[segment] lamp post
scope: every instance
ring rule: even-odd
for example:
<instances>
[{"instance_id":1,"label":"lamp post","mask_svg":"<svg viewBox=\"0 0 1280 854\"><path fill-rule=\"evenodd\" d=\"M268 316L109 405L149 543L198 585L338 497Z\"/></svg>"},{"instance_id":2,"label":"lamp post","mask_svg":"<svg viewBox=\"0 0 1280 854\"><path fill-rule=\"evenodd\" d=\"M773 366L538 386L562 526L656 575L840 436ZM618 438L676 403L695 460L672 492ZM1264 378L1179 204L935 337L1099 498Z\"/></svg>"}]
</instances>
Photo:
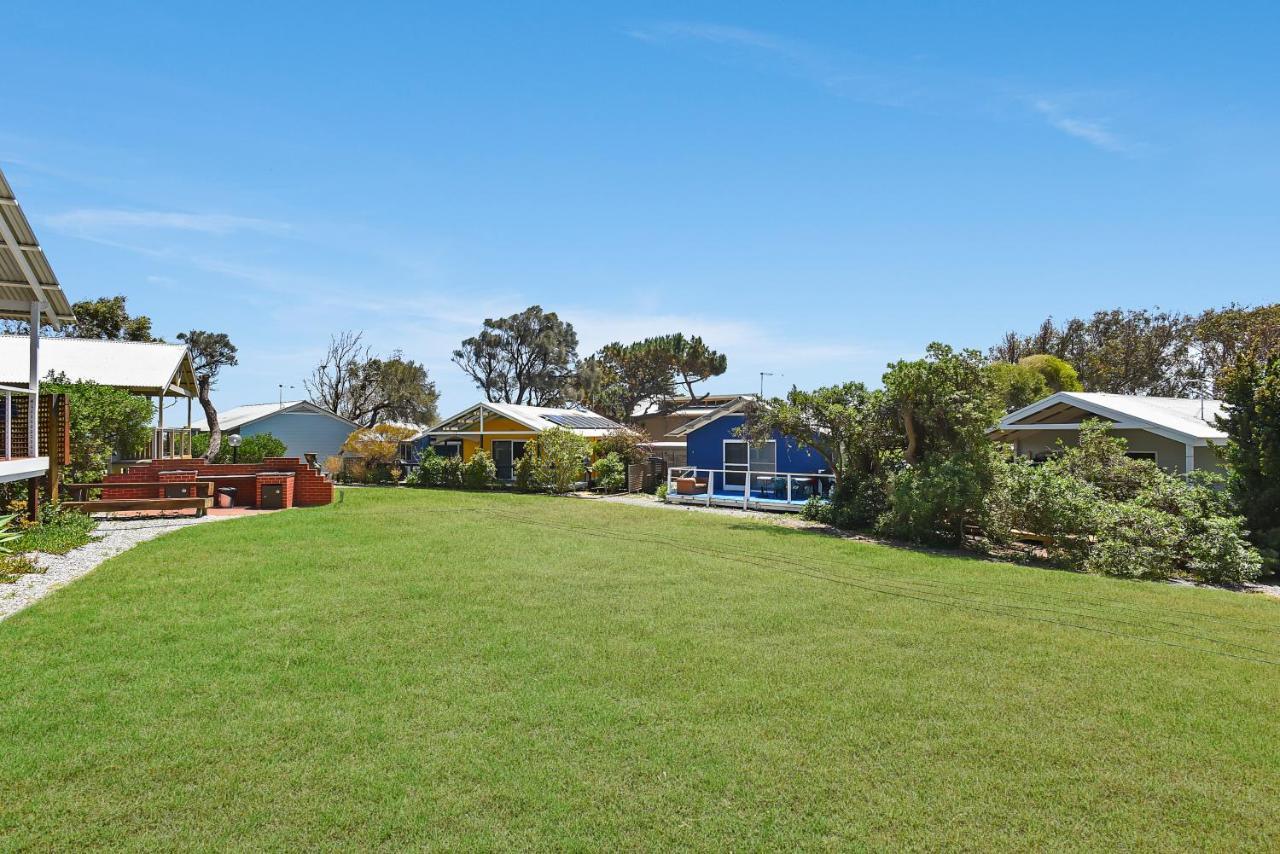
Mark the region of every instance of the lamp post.
<instances>
[{"instance_id":1,"label":"lamp post","mask_svg":"<svg viewBox=\"0 0 1280 854\"><path fill-rule=\"evenodd\" d=\"M279 408L283 408L283 392L286 387L286 385L282 383L278 384L279 393L278 402ZM288 385L287 388L293 390L297 387L293 385Z\"/></svg>"},{"instance_id":2,"label":"lamp post","mask_svg":"<svg viewBox=\"0 0 1280 854\"><path fill-rule=\"evenodd\" d=\"M228 445L232 448L233 454L233 464L238 462L238 449L242 441L242 437L237 433L235 434L230 434L227 438Z\"/></svg>"}]
</instances>

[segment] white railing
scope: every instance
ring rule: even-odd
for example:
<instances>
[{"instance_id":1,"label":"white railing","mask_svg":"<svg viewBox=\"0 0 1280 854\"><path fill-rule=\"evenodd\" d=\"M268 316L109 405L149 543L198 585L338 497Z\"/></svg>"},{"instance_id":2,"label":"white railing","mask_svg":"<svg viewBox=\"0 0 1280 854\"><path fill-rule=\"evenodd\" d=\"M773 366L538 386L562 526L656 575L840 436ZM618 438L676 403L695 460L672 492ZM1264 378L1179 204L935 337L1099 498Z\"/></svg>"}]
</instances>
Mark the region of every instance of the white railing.
<instances>
[{"instance_id":1,"label":"white railing","mask_svg":"<svg viewBox=\"0 0 1280 854\"><path fill-rule=\"evenodd\" d=\"M790 505L802 505L812 497L829 498L835 484L834 475L826 473L798 473L715 469L691 466L668 468L668 497L682 501L700 501L709 506L714 503L741 502L744 509L749 508L752 502L767 504L780 502ZM682 485L687 491L681 492Z\"/></svg>"}]
</instances>

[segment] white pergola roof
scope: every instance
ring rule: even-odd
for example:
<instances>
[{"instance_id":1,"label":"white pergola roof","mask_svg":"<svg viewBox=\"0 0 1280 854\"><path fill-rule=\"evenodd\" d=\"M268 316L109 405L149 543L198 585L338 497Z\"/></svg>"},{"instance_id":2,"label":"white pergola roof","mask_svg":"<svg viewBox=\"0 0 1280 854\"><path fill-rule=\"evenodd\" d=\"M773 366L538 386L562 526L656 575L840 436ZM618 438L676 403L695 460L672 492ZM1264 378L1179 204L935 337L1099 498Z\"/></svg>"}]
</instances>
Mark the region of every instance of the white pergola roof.
<instances>
[{"instance_id":1,"label":"white pergola roof","mask_svg":"<svg viewBox=\"0 0 1280 854\"><path fill-rule=\"evenodd\" d=\"M30 225L2 171L0 171L0 318L30 320L30 306L32 302L43 302L47 322L56 327L75 320L70 304L42 250Z\"/></svg>"},{"instance_id":2,"label":"white pergola roof","mask_svg":"<svg viewBox=\"0 0 1280 854\"><path fill-rule=\"evenodd\" d=\"M722 417L742 411L751 403L757 399L755 395L741 395L682 425L668 433L669 436L686 436L690 433Z\"/></svg>"},{"instance_id":3,"label":"white pergola roof","mask_svg":"<svg viewBox=\"0 0 1280 854\"><path fill-rule=\"evenodd\" d=\"M1099 417L1112 421L1116 429L1143 429L1177 441L1197 445L1225 443L1227 436L1216 424L1215 417L1224 413L1225 405L1220 399L1190 399L1083 392L1059 392L1005 416L990 432L1001 439L1019 431L1078 429L1081 417Z\"/></svg>"},{"instance_id":4,"label":"white pergola roof","mask_svg":"<svg viewBox=\"0 0 1280 854\"><path fill-rule=\"evenodd\" d=\"M90 381L140 394L190 397L196 395L196 382L191 358L186 345L74 338L40 338L39 364L42 379L50 374L65 375L70 381ZM0 384L25 384L28 376L30 339L25 335L0 335Z\"/></svg>"},{"instance_id":5,"label":"white pergola roof","mask_svg":"<svg viewBox=\"0 0 1280 854\"><path fill-rule=\"evenodd\" d=\"M329 417L343 422L355 429L359 426L329 410L305 400L242 405L227 410L218 414L220 429L224 431L231 431L279 413L298 413L309 412ZM207 431L208 427L205 420L192 423L192 429L202 432Z\"/></svg>"}]
</instances>

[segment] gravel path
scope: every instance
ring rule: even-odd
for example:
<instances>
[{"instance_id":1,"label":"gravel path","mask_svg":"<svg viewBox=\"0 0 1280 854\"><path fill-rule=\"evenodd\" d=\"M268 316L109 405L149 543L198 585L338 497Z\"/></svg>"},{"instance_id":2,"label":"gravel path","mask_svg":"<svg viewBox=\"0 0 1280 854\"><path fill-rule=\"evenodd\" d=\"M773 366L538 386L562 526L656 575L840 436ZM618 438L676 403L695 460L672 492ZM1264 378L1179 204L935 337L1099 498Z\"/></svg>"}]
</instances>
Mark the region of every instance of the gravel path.
<instances>
[{"instance_id":1,"label":"gravel path","mask_svg":"<svg viewBox=\"0 0 1280 854\"><path fill-rule=\"evenodd\" d=\"M35 563L46 571L22 575L11 584L0 584L0 621L47 595L56 589L88 573L109 558L125 551L139 543L190 525L214 521L229 517L209 515L201 518L191 516L100 520L94 533L95 541L62 555L35 553L30 555Z\"/></svg>"}]
</instances>

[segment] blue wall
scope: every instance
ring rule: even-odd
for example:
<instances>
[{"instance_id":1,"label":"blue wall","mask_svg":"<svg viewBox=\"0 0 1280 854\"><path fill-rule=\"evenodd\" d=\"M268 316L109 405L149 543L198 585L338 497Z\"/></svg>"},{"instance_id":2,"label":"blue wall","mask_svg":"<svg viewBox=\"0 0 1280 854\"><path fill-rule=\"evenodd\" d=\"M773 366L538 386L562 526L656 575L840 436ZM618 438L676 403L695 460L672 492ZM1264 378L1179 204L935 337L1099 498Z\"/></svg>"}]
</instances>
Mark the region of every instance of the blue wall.
<instances>
[{"instance_id":1,"label":"blue wall","mask_svg":"<svg viewBox=\"0 0 1280 854\"><path fill-rule=\"evenodd\" d=\"M742 438L734 432L744 424L744 415L732 414L723 416L688 434L686 438L688 465L714 469L723 469L723 440ZM826 461L810 449L799 449L792 439L784 437L775 430L773 437L777 444L777 471L791 473L816 473L829 470Z\"/></svg>"},{"instance_id":2,"label":"blue wall","mask_svg":"<svg viewBox=\"0 0 1280 854\"><path fill-rule=\"evenodd\" d=\"M304 410L296 412L279 412L237 429L242 436L270 433L288 446L285 456L300 458L307 452L317 453L319 462L323 463L326 457L339 454L342 445L355 428L341 419L317 412Z\"/></svg>"}]
</instances>

